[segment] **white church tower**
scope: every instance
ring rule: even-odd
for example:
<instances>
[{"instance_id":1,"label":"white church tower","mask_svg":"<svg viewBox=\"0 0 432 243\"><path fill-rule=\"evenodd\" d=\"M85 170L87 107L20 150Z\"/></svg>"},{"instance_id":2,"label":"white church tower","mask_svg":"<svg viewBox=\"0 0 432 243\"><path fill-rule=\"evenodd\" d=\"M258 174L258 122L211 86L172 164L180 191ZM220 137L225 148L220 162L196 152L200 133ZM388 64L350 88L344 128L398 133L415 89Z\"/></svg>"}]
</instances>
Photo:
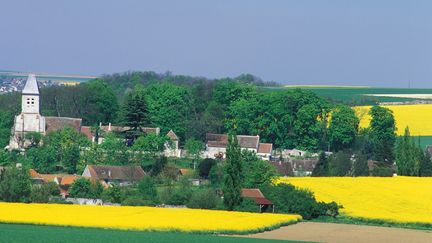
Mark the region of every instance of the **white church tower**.
<instances>
[{"instance_id":1,"label":"white church tower","mask_svg":"<svg viewBox=\"0 0 432 243\"><path fill-rule=\"evenodd\" d=\"M45 118L40 115L40 97L38 84L36 78L35 74L30 74L27 80L24 88L22 92L22 109L21 113L15 117L13 132L9 145L9 149L17 149L26 147L30 141L26 141L25 135L30 132L36 132L40 133L45 134Z\"/></svg>"}]
</instances>

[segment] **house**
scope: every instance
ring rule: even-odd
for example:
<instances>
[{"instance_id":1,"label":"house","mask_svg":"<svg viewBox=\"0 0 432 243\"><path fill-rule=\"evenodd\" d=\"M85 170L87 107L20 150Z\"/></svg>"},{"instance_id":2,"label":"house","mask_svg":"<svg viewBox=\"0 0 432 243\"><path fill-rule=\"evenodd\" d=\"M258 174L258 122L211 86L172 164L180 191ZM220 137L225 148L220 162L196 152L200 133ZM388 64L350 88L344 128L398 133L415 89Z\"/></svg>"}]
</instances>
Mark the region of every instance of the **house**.
<instances>
[{"instance_id":1,"label":"house","mask_svg":"<svg viewBox=\"0 0 432 243\"><path fill-rule=\"evenodd\" d=\"M80 178L81 176L76 175L64 174L41 174L36 171L32 169L30 169L29 173L31 178L33 182L33 184L40 184L52 182L56 183L58 186L60 191L60 195L64 198L68 197L69 195L68 191L70 187L75 181L76 180Z\"/></svg>"},{"instance_id":2,"label":"house","mask_svg":"<svg viewBox=\"0 0 432 243\"><path fill-rule=\"evenodd\" d=\"M40 95L38 83L35 74L30 74L22 91L21 104L21 112L19 115L15 116L14 123L12 130L12 134L7 149L11 150L18 149L24 149L29 146L31 142L26 138L26 134L34 132L44 135L50 132L62 129L68 127L74 128L77 132L81 132L81 125L82 119L78 118L60 117L45 117L40 114Z\"/></svg>"},{"instance_id":3,"label":"house","mask_svg":"<svg viewBox=\"0 0 432 243\"><path fill-rule=\"evenodd\" d=\"M243 150L247 150L255 152L261 159L265 160L269 160L271 156L273 145L269 143L260 143L260 138L258 135L254 136L246 135L237 135L237 139L240 147ZM226 149L228 144L228 134L220 134L206 133L206 149L204 153L204 157L209 158L225 158Z\"/></svg>"},{"instance_id":4,"label":"house","mask_svg":"<svg viewBox=\"0 0 432 243\"><path fill-rule=\"evenodd\" d=\"M177 135L175 134L173 130L170 130L166 135L170 140L170 142L167 142L165 145L164 155L167 157L175 157L180 158L181 156L181 151L179 148L179 139Z\"/></svg>"},{"instance_id":5,"label":"house","mask_svg":"<svg viewBox=\"0 0 432 243\"><path fill-rule=\"evenodd\" d=\"M117 184L123 186L130 185L139 181L143 178L146 174L143 169L139 166L113 166L91 165L87 165L84 170L82 176L97 181L101 182L103 184L108 185Z\"/></svg>"},{"instance_id":6,"label":"house","mask_svg":"<svg viewBox=\"0 0 432 243\"><path fill-rule=\"evenodd\" d=\"M242 198L246 198L253 199L255 202L259 207L259 212L264 212L270 206L272 206L272 212L274 212L274 204L264 196L260 190L261 189L242 189L241 192L241 196Z\"/></svg>"}]
</instances>

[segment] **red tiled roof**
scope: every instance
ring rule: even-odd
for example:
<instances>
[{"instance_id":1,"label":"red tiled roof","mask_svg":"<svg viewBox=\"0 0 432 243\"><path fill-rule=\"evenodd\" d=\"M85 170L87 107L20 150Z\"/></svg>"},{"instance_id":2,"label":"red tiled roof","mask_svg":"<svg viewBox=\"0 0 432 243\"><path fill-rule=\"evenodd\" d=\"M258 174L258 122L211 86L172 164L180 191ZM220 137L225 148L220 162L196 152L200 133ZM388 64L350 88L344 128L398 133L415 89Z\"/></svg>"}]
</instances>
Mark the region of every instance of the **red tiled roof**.
<instances>
[{"instance_id":1,"label":"red tiled roof","mask_svg":"<svg viewBox=\"0 0 432 243\"><path fill-rule=\"evenodd\" d=\"M81 129L81 133L82 133L90 140L92 140L93 136L92 132L91 131L91 127L89 126L82 126Z\"/></svg>"},{"instance_id":2,"label":"red tiled roof","mask_svg":"<svg viewBox=\"0 0 432 243\"><path fill-rule=\"evenodd\" d=\"M258 204L263 205L273 205L273 203L269 200L265 198L255 198L255 202Z\"/></svg>"},{"instance_id":3,"label":"red tiled roof","mask_svg":"<svg viewBox=\"0 0 432 243\"><path fill-rule=\"evenodd\" d=\"M264 196L260 190L258 189L242 189L241 191L241 195L242 197L253 198L264 198Z\"/></svg>"},{"instance_id":4,"label":"red tiled roof","mask_svg":"<svg viewBox=\"0 0 432 243\"><path fill-rule=\"evenodd\" d=\"M260 143L258 149L257 153L260 153L271 154L273 145L271 144L273 143Z\"/></svg>"},{"instance_id":5,"label":"red tiled roof","mask_svg":"<svg viewBox=\"0 0 432 243\"><path fill-rule=\"evenodd\" d=\"M227 147L228 141L228 135L226 134L216 134L208 133L206 134L207 146L212 147ZM237 139L239 144L241 148L249 148L258 149L259 140L259 136L241 135L237 135Z\"/></svg>"},{"instance_id":6,"label":"red tiled roof","mask_svg":"<svg viewBox=\"0 0 432 243\"><path fill-rule=\"evenodd\" d=\"M80 176L74 175L65 175L59 178L61 178L60 183L60 185L68 186L72 184L74 183L72 182L76 182L74 181L80 178Z\"/></svg>"},{"instance_id":7,"label":"red tiled roof","mask_svg":"<svg viewBox=\"0 0 432 243\"><path fill-rule=\"evenodd\" d=\"M170 130L167 134L167 135L170 139L174 141L178 141L179 140L177 135L172 131L174 130Z\"/></svg>"}]
</instances>

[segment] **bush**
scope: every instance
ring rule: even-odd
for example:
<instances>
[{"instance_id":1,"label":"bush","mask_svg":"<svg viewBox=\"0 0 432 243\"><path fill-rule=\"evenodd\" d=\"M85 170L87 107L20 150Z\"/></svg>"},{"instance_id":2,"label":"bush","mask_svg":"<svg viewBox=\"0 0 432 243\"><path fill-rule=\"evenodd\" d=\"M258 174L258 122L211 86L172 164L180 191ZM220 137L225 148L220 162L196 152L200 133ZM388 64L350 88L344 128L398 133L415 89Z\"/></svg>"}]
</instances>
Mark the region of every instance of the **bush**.
<instances>
[{"instance_id":1,"label":"bush","mask_svg":"<svg viewBox=\"0 0 432 243\"><path fill-rule=\"evenodd\" d=\"M50 198L48 202L48 203L53 204L74 204L71 202L64 201L66 200L59 196L54 196Z\"/></svg>"},{"instance_id":2,"label":"bush","mask_svg":"<svg viewBox=\"0 0 432 243\"><path fill-rule=\"evenodd\" d=\"M59 189L57 185L53 182L49 182L41 185L34 185L32 188L30 196L30 201L36 203L45 203L49 202L50 198L50 197L59 195Z\"/></svg>"},{"instance_id":3,"label":"bush","mask_svg":"<svg viewBox=\"0 0 432 243\"><path fill-rule=\"evenodd\" d=\"M113 203L121 203L122 199L122 192L120 187L116 185L113 185L113 186L109 188L106 190L104 190L101 196L103 200L103 201L107 201Z\"/></svg>"},{"instance_id":4,"label":"bush","mask_svg":"<svg viewBox=\"0 0 432 243\"><path fill-rule=\"evenodd\" d=\"M155 204L150 200L143 199L142 197L138 196L131 196L124 199L121 204L123 206L154 206Z\"/></svg>"},{"instance_id":5,"label":"bush","mask_svg":"<svg viewBox=\"0 0 432 243\"><path fill-rule=\"evenodd\" d=\"M0 177L0 199L1 199L7 202L28 202L31 191L31 184L30 177L27 172L27 171L23 169L18 169L13 167L7 169L3 171Z\"/></svg>"},{"instance_id":6,"label":"bush","mask_svg":"<svg viewBox=\"0 0 432 243\"><path fill-rule=\"evenodd\" d=\"M200 162L199 167L198 165L199 176L204 178L208 178L210 171L215 164L217 163L216 160L210 158L206 158Z\"/></svg>"},{"instance_id":7,"label":"bush","mask_svg":"<svg viewBox=\"0 0 432 243\"><path fill-rule=\"evenodd\" d=\"M153 201L157 201L157 192L155 184L151 176L145 176L138 184L138 190L140 194L144 199Z\"/></svg>"},{"instance_id":8,"label":"bush","mask_svg":"<svg viewBox=\"0 0 432 243\"><path fill-rule=\"evenodd\" d=\"M256 203L254 199L248 198L243 198L241 204L234 208L235 211L248 212L259 212L259 207Z\"/></svg>"},{"instance_id":9,"label":"bush","mask_svg":"<svg viewBox=\"0 0 432 243\"><path fill-rule=\"evenodd\" d=\"M392 177L393 175L393 169L389 167L381 166L377 166L373 168L372 172L372 176L385 177Z\"/></svg>"},{"instance_id":10,"label":"bush","mask_svg":"<svg viewBox=\"0 0 432 243\"><path fill-rule=\"evenodd\" d=\"M296 188L292 185L288 184L280 184L276 186L272 185L265 186L261 189L264 195L275 204L275 212L282 213L292 213L299 214L305 219L310 219L315 218L321 216L334 216L338 215L338 210L340 206L333 202L331 203L317 202L312 192L305 190Z\"/></svg>"},{"instance_id":11,"label":"bush","mask_svg":"<svg viewBox=\"0 0 432 243\"><path fill-rule=\"evenodd\" d=\"M89 179L83 178L78 178L71 186L70 191L70 195L71 197L80 198L100 198L103 191L103 187L99 181L94 182L96 183L91 183Z\"/></svg>"},{"instance_id":12,"label":"bush","mask_svg":"<svg viewBox=\"0 0 432 243\"><path fill-rule=\"evenodd\" d=\"M216 195L214 191L210 189L206 189L208 190L199 190L193 193L189 201L186 206L190 208L212 209L216 208L219 199Z\"/></svg>"}]
</instances>

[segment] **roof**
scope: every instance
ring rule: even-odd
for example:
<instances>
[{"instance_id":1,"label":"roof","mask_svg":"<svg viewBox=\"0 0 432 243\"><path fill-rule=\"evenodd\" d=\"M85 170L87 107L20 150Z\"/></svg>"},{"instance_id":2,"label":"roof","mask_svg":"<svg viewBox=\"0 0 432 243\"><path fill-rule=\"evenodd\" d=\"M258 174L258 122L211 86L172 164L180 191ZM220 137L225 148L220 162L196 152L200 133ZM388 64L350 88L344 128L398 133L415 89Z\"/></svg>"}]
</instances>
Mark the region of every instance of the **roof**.
<instances>
[{"instance_id":1,"label":"roof","mask_svg":"<svg viewBox=\"0 0 432 243\"><path fill-rule=\"evenodd\" d=\"M37 83L36 76L33 74L29 74L28 78L27 79L26 83L22 91L22 94L29 94L38 95L39 93L39 88Z\"/></svg>"},{"instance_id":2,"label":"roof","mask_svg":"<svg viewBox=\"0 0 432 243\"><path fill-rule=\"evenodd\" d=\"M260 190L258 189L242 189L241 191L241 195L242 197L253 198L264 198L264 196Z\"/></svg>"},{"instance_id":3,"label":"roof","mask_svg":"<svg viewBox=\"0 0 432 243\"><path fill-rule=\"evenodd\" d=\"M54 182L56 178L57 180L57 182L61 185L67 186L72 184L76 179L80 178L81 177L77 175L63 174L41 174L34 170L35 169L30 169L29 172L30 176L32 179L41 180L44 182Z\"/></svg>"},{"instance_id":4,"label":"roof","mask_svg":"<svg viewBox=\"0 0 432 243\"><path fill-rule=\"evenodd\" d=\"M278 161L276 162L270 162L276 169L277 173L280 175L285 176L289 176L293 175L293 169L291 163L287 162Z\"/></svg>"},{"instance_id":5,"label":"roof","mask_svg":"<svg viewBox=\"0 0 432 243\"><path fill-rule=\"evenodd\" d=\"M89 170L91 177L94 178L106 180L117 180L134 181L141 180L146 174L143 169L139 166L105 166L91 165L86 166Z\"/></svg>"},{"instance_id":6,"label":"roof","mask_svg":"<svg viewBox=\"0 0 432 243\"><path fill-rule=\"evenodd\" d=\"M123 132L127 131L131 129L131 127L127 126L121 126L107 125L103 125L105 126L100 126L100 129L105 132L111 132L109 131L116 132ZM159 126L155 128L151 127L142 127L143 132L148 133L154 133L159 134L160 130Z\"/></svg>"},{"instance_id":7,"label":"roof","mask_svg":"<svg viewBox=\"0 0 432 243\"><path fill-rule=\"evenodd\" d=\"M63 176L58 178L59 180L59 184L63 186L68 186L74 183L75 181L76 180L80 178L80 176L74 175L65 175Z\"/></svg>"},{"instance_id":8,"label":"roof","mask_svg":"<svg viewBox=\"0 0 432 243\"><path fill-rule=\"evenodd\" d=\"M178 141L179 139L177 135L172 131L174 130L170 130L167 134L167 135L170 139L174 141Z\"/></svg>"},{"instance_id":9,"label":"roof","mask_svg":"<svg viewBox=\"0 0 432 243\"><path fill-rule=\"evenodd\" d=\"M89 126L82 126L81 129L81 133L85 135L89 140L92 140L93 139L93 135L91 131L91 127Z\"/></svg>"},{"instance_id":10,"label":"roof","mask_svg":"<svg viewBox=\"0 0 432 243\"><path fill-rule=\"evenodd\" d=\"M210 147L223 147L221 148L227 147L228 141L228 135L226 134L218 134L208 133L206 134L207 146ZM259 141L259 136L241 135L237 135L237 139L239 144L241 148L249 148L258 149Z\"/></svg>"},{"instance_id":11,"label":"roof","mask_svg":"<svg viewBox=\"0 0 432 243\"><path fill-rule=\"evenodd\" d=\"M179 169L179 173L182 175L185 175L190 173L190 170L188 169Z\"/></svg>"},{"instance_id":12,"label":"roof","mask_svg":"<svg viewBox=\"0 0 432 243\"><path fill-rule=\"evenodd\" d=\"M81 130L81 125L82 119L78 118L58 117L45 117L46 128L46 132L48 133L54 131L60 130L66 128L66 127L70 127L74 129L78 132L82 131Z\"/></svg>"},{"instance_id":13,"label":"roof","mask_svg":"<svg viewBox=\"0 0 432 243\"><path fill-rule=\"evenodd\" d=\"M273 145L272 143L259 143L257 154L258 153L270 154L272 153L272 149Z\"/></svg>"},{"instance_id":14,"label":"roof","mask_svg":"<svg viewBox=\"0 0 432 243\"><path fill-rule=\"evenodd\" d=\"M262 193L259 189L242 189L241 191L241 195L242 197L254 199L257 204L262 205L273 205L273 204L270 200L266 199Z\"/></svg>"}]
</instances>

